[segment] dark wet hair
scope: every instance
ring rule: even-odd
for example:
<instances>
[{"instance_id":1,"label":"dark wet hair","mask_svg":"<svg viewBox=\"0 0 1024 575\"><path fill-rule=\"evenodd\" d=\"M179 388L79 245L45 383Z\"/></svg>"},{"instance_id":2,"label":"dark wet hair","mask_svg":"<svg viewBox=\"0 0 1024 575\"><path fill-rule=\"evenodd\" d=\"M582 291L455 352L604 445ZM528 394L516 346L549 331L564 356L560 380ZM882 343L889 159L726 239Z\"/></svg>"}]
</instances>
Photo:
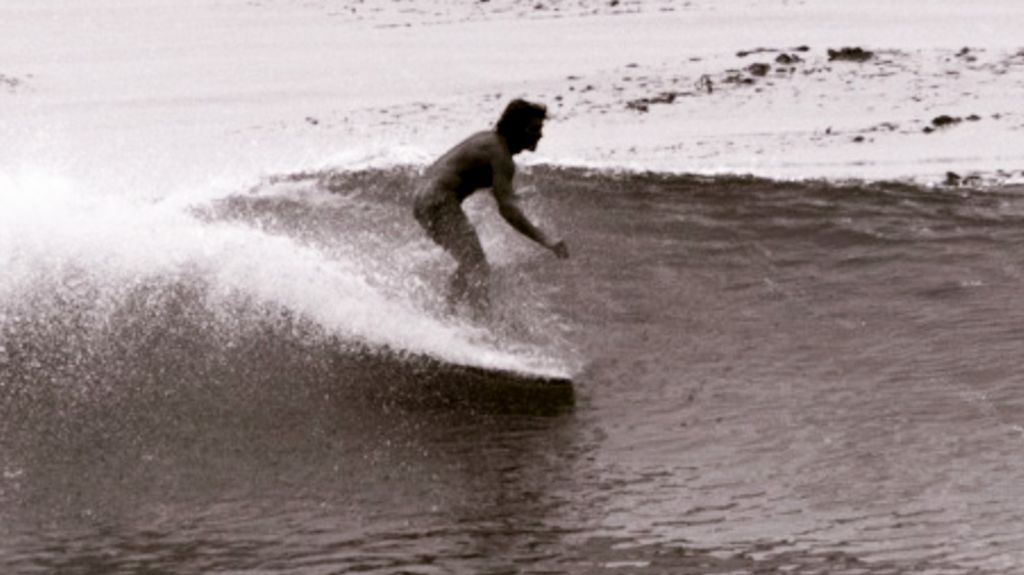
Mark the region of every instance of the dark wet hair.
<instances>
[{"instance_id":1,"label":"dark wet hair","mask_svg":"<svg viewBox=\"0 0 1024 575\"><path fill-rule=\"evenodd\" d=\"M497 123L496 131L507 139L518 140L526 123L532 118L546 119L547 109L545 105L531 102L521 99L514 99L508 104Z\"/></svg>"}]
</instances>

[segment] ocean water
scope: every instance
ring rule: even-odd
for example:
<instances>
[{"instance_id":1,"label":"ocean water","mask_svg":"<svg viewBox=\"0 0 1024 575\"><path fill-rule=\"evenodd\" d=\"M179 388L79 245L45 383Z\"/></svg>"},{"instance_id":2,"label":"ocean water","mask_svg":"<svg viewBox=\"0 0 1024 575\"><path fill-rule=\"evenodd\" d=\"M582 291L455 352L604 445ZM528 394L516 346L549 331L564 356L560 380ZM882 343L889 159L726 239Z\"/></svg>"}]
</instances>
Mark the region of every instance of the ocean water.
<instances>
[{"instance_id":1,"label":"ocean water","mask_svg":"<svg viewBox=\"0 0 1024 575\"><path fill-rule=\"evenodd\" d=\"M493 266L494 317L480 324L448 311L440 294L452 263L417 229L408 208L416 167L283 174L209 198L126 199L120 195L81 194L73 181L25 173L0 180L0 573L418 573L646 573L1013 574L1024 568L1024 396L1019 369L1024 347L1024 304L1021 299L1024 189L977 190L698 177L534 166L518 176L528 211L568 241L573 258L559 261L509 230L483 193L467 205ZM575 396L554 399L499 379L468 378L443 366L451 364L574 377Z\"/></svg>"}]
</instances>

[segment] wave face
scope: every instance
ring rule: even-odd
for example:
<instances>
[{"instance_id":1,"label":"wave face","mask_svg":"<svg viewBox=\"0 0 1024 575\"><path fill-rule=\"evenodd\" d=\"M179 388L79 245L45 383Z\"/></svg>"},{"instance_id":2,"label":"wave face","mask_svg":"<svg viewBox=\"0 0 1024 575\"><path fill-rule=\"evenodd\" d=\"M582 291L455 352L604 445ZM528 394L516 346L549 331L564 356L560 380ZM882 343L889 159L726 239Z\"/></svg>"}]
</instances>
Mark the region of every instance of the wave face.
<instances>
[{"instance_id":1,"label":"wave face","mask_svg":"<svg viewBox=\"0 0 1024 575\"><path fill-rule=\"evenodd\" d=\"M536 252L504 253L499 244L489 246L501 264L495 277L496 308L492 325L475 324L448 312L440 294L453 264L420 233L409 209L408 192L418 173L413 168L301 175L271 178L236 193L141 201L115 194L88 193L67 180L35 174L0 181L0 439L11 444L52 433L63 440L144 434L181 418L213 422L230 412L258 419L290 395L366 396L375 388L418 385L449 364L535 374L565 374L574 363L559 318L549 312L535 285L515 278ZM104 416L112 410L120 412L116 421Z\"/></svg>"},{"instance_id":2,"label":"wave face","mask_svg":"<svg viewBox=\"0 0 1024 575\"><path fill-rule=\"evenodd\" d=\"M624 564L641 572L712 571L1013 573L1024 561L1019 529L1024 480L1019 359L1024 351L1021 242L1024 238L1024 197L1019 189L930 189L898 184L852 185L581 170L536 166L519 175L529 212L567 238L573 258L560 263L508 229L485 196L466 205L494 269L495 319L485 326L448 316L440 294L453 263L418 230L407 209L418 169L404 167L286 174L214 199L142 202L79 192L71 181L27 176L0 180L0 521L0 564L15 571L132 571L192 572L261 569L302 572L495 571L517 564L539 572L589 572ZM408 392L422 374L423 358L502 369L575 374L580 398L576 412L546 419L400 408L375 393L399 380Z\"/></svg>"}]
</instances>

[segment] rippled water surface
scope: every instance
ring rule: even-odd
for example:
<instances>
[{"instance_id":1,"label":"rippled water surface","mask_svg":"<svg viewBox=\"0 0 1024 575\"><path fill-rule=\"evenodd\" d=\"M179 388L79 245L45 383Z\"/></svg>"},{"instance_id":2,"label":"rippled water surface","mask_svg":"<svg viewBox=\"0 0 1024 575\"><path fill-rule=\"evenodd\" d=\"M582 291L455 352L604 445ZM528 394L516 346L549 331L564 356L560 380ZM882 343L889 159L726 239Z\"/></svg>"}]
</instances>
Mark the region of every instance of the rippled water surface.
<instances>
[{"instance_id":1,"label":"rippled water surface","mask_svg":"<svg viewBox=\"0 0 1024 575\"><path fill-rule=\"evenodd\" d=\"M69 206L58 194L48 205L58 229L0 231L0 299L0 571L7 573L859 573L1012 574L1024 567L1024 396L1018 369L1024 350L1024 306L1020 297L1024 211L1021 190L924 189L899 185L855 186L585 172L538 167L520 177L530 211L566 236L574 257L560 263L510 232L484 198L467 206L494 266L495 320L483 327L446 316L438 294L451 264L421 236L406 208L415 170L304 174L272 179L249 191L167 218L161 206ZM572 371L577 385L574 404L546 405L529 397L515 407L462 394L508 383L468 381L422 366L425 355L447 361L473 354ZM11 227L19 207L3 196Z\"/></svg>"}]
</instances>

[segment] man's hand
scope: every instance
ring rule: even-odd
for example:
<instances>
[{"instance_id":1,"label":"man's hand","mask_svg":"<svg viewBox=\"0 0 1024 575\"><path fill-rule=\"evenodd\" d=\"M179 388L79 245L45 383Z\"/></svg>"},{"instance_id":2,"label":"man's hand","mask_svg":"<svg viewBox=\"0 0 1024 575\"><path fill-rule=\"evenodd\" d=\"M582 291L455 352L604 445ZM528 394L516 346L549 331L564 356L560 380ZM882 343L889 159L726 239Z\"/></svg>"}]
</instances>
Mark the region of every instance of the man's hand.
<instances>
[{"instance_id":1,"label":"man's hand","mask_svg":"<svg viewBox=\"0 0 1024 575\"><path fill-rule=\"evenodd\" d=\"M567 246L563 240L557 240L551 244L550 248L553 253L560 259L569 259L569 252Z\"/></svg>"}]
</instances>

